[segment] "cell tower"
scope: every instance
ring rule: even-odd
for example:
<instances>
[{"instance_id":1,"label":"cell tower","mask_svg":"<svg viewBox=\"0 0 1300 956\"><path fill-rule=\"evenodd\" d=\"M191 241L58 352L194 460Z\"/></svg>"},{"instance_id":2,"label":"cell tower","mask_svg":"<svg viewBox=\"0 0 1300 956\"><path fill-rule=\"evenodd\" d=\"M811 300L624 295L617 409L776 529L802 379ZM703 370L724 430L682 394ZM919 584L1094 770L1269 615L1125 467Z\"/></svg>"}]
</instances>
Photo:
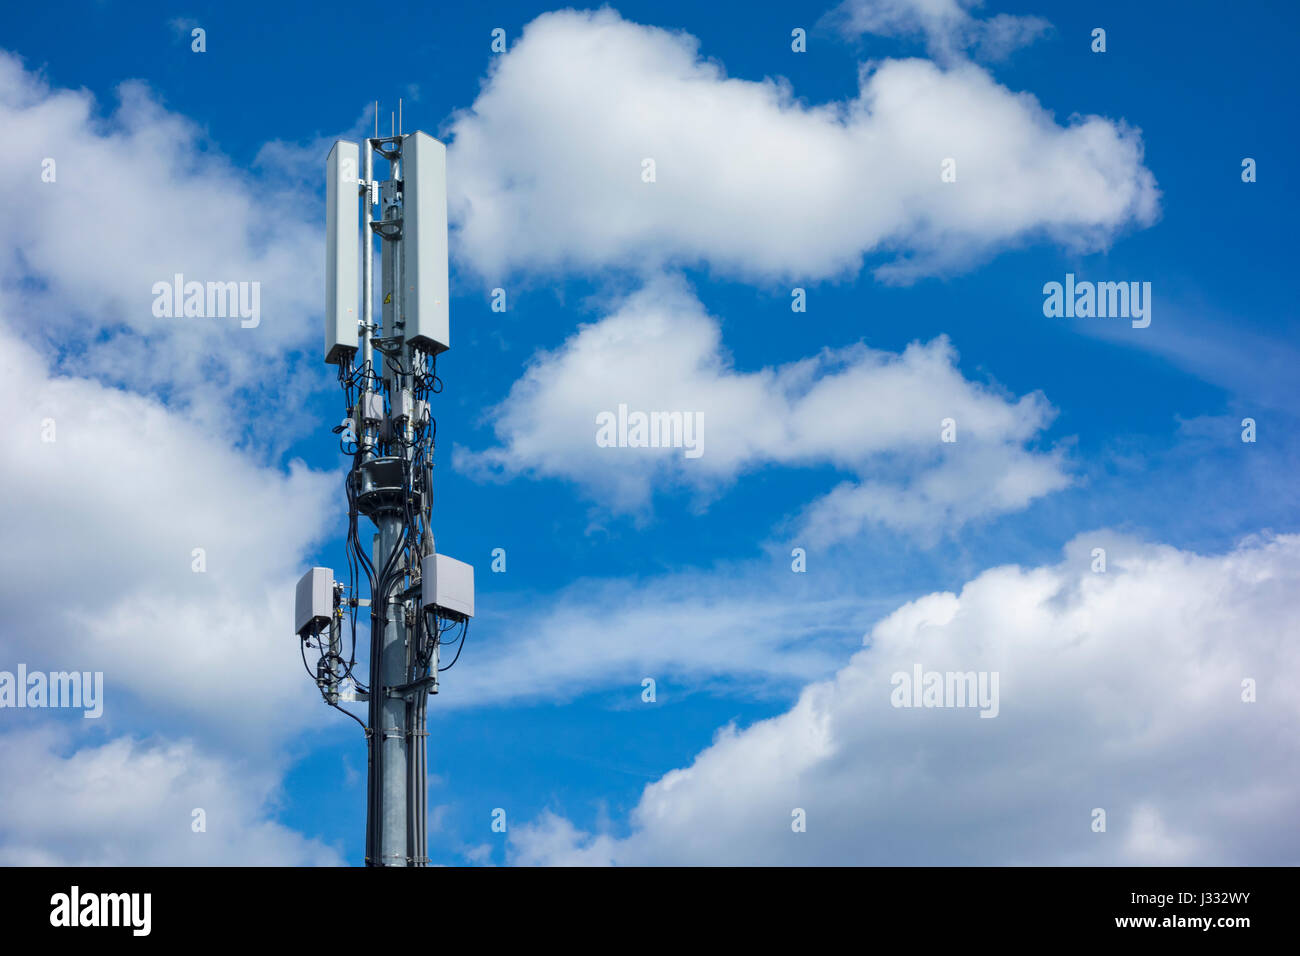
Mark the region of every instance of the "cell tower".
<instances>
[{"instance_id":1,"label":"cell tower","mask_svg":"<svg viewBox=\"0 0 1300 956\"><path fill-rule=\"evenodd\" d=\"M458 659L474 609L473 568L436 552L432 528L435 421L430 402L441 389L435 358L450 347L445 145L424 133L401 134L400 125L393 136L368 138L363 150L354 142L336 141L327 158L327 242L324 362L336 365L348 415L334 431L351 466L346 478L348 581L337 581L331 568L312 568L297 584L295 623L305 662L326 703L363 724L368 748L366 866L427 866L427 705L437 691L442 646L456 642ZM357 669L357 612L370 607L369 668L364 680ZM373 321L375 236L381 248L381 323ZM372 170L375 153L388 162L388 180L376 182ZM370 548L364 545L358 525L361 516L376 526ZM339 704L368 701L365 722ZM307 649L318 651L314 674L307 662Z\"/></svg>"}]
</instances>

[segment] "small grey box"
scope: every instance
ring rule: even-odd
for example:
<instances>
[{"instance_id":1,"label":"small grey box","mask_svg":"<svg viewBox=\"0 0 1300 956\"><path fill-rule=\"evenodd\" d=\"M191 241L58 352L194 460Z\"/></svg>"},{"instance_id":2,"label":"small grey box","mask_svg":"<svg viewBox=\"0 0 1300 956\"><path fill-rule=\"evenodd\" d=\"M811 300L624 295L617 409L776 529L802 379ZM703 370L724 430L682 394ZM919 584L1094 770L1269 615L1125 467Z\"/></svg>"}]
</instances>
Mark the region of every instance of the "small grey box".
<instances>
[{"instance_id":1,"label":"small grey box","mask_svg":"<svg viewBox=\"0 0 1300 956\"><path fill-rule=\"evenodd\" d=\"M424 555L421 568L422 580L422 605L426 608L434 607L441 611L454 617L472 618L474 614L474 575L472 566L442 554Z\"/></svg>"},{"instance_id":2,"label":"small grey box","mask_svg":"<svg viewBox=\"0 0 1300 956\"><path fill-rule=\"evenodd\" d=\"M398 421L412 418L413 414L414 400L411 390L403 388L399 390L393 413L393 419Z\"/></svg>"},{"instance_id":3,"label":"small grey box","mask_svg":"<svg viewBox=\"0 0 1300 956\"><path fill-rule=\"evenodd\" d=\"M296 633L301 636L306 630L319 631L320 627L328 625L333 613L333 569L318 567L313 567L298 582L296 590Z\"/></svg>"},{"instance_id":4,"label":"small grey box","mask_svg":"<svg viewBox=\"0 0 1300 956\"><path fill-rule=\"evenodd\" d=\"M360 418L363 423L376 423L384 420L383 397L381 393L373 391L363 392L360 404Z\"/></svg>"}]
</instances>

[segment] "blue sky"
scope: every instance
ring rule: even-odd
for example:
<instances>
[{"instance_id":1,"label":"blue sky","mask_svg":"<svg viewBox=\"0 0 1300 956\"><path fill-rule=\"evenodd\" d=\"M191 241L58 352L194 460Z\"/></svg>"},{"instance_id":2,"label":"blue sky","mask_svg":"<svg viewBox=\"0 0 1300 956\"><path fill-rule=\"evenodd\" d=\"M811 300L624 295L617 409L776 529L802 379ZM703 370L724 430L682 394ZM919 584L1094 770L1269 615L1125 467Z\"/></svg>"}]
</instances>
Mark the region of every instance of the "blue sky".
<instances>
[{"instance_id":1,"label":"blue sky","mask_svg":"<svg viewBox=\"0 0 1300 956\"><path fill-rule=\"evenodd\" d=\"M476 566L478 612L467 648L430 707L430 856L444 863L613 862L1294 863L1298 844L1270 829L1294 804L1296 691L1277 682L1244 714L1237 685L1296 665L1293 579L1300 575L1294 375L1298 322L1293 292L1295 9L1282 3L1233 14L1214 4L862 3L833 5L633 3L558 17L539 4L382 4L364 15L328 5L46 3L3 26L2 115L20 150L2 170L11 224L0 293L16 396L12 466L0 474L14 542L50 536L8 579L8 606L59 600L54 567L73 561L112 572L54 618L18 611L1 667L102 668L111 704L93 728L77 714L4 712L0 745L36 784L0 789L0 860L93 862L348 862L363 855L365 753L356 727L312 700L288 621L293 578L312 563L343 567L342 461L327 429L344 416L332 370L319 362L324 156L334 138L365 135L371 101L450 143L453 347L439 364L438 548ZM910 714L869 708L896 645L907 662L1000 660L1006 675L1002 720L899 726ZM596 455L589 414L627 399L686 401L706 415L703 464ZM148 315L148 282L177 272L263 282L262 327L160 325ZM1153 323L1044 317L1043 284L1078 279L1151 283ZM103 767L138 799L108 812L85 768ZM973 42L1015 21L1031 40L997 57ZM89 502L51 515L70 472L89 468ZM945 400L974 444L934 450ZM59 407L58 466L29 436ZM227 807L203 844L189 828L189 806ZM1056 639L1077 625L1101 651L1082 664ZM827 510L838 485L870 511L857 523ZM790 844L788 806L813 806L808 841ZM1087 813L1109 806L1113 839L1088 841ZM1095 594L1087 554L1106 546L1114 568ZM829 721L811 745L797 731L808 706ZM81 816L68 833L41 813L45 803ZM62 156L59 183L40 183L40 158ZM659 154L659 181L638 182L640 158ZM190 546L207 547L208 577L191 574ZM395 52L359 61L358 38ZM944 157L957 157L957 183L939 182ZM190 27L206 29L207 52L190 51ZM791 572L791 548L807 549L807 573ZM793 28L808 30L807 53L790 50ZM492 549L506 549L507 572L490 572ZM807 312L791 312L792 288L806 289ZM642 678L657 680L657 701L641 702ZM1242 182L1243 157L1257 161L1258 182ZM1061 754L1083 777L1059 781ZM510 52L489 50L499 26Z\"/></svg>"}]
</instances>

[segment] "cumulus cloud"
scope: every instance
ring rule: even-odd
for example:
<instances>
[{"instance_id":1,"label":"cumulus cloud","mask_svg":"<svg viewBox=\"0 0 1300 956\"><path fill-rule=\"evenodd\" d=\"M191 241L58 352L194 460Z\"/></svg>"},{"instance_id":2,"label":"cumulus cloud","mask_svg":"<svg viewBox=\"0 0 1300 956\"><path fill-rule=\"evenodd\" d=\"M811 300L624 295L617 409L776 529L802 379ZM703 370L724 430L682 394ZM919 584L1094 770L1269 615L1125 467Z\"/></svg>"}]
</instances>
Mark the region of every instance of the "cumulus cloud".
<instances>
[{"instance_id":1,"label":"cumulus cloud","mask_svg":"<svg viewBox=\"0 0 1300 956\"><path fill-rule=\"evenodd\" d=\"M0 735L0 761L7 770L0 778L0 864L24 866L120 866L124 865L271 866L342 865L338 850L291 830L273 819L278 788L276 775L208 755L189 741L147 740L119 737L98 745L71 746L66 735L49 728ZM194 831L195 809L203 810L205 831Z\"/></svg>"},{"instance_id":2,"label":"cumulus cloud","mask_svg":"<svg viewBox=\"0 0 1300 956\"><path fill-rule=\"evenodd\" d=\"M932 56L948 61L973 48L976 55L994 60L1003 58L1015 49L1033 42L1050 28L1050 23L1039 17L1002 14L986 19L974 17L967 11L981 5L981 0L846 0L824 17L823 21L845 35L854 37L866 34L896 37L923 37Z\"/></svg>"},{"instance_id":3,"label":"cumulus cloud","mask_svg":"<svg viewBox=\"0 0 1300 956\"><path fill-rule=\"evenodd\" d=\"M1098 116L1073 117L1063 126L1029 94L1012 92L968 60L943 68L926 60L889 60L862 67L857 97L807 106L784 81L731 79L716 61L703 58L691 35L630 23L607 8L596 12L560 11L535 18L507 54L495 58L487 81L472 106L450 122L449 197L461 260L495 283L512 270L540 273L617 268L649 272L670 263L701 264L748 279L821 278L857 272L868 255L886 257L875 273L891 282L956 269L1007 245L1044 238L1077 250L1103 249L1121 229L1154 221L1159 196L1136 129ZM956 162L956 182L941 182L941 165L949 158ZM655 182L642 180L647 158L655 162Z\"/></svg>"},{"instance_id":4,"label":"cumulus cloud","mask_svg":"<svg viewBox=\"0 0 1300 956\"><path fill-rule=\"evenodd\" d=\"M52 374L35 350L10 337L0 338L0 371L9 399L0 427L5 453L0 459L1 514L8 546L0 551L0 598L7 606L5 656L39 667L104 671L109 720L128 694L156 721L199 720L215 737L237 737L258 748L272 747L305 724L315 689L303 674L292 626L293 587L338 487L336 478L295 464L285 471L259 464L156 400L82 379Z\"/></svg>"},{"instance_id":5,"label":"cumulus cloud","mask_svg":"<svg viewBox=\"0 0 1300 956\"><path fill-rule=\"evenodd\" d=\"M149 390L207 411L211 424L220 425L230 402L254 384L264 399L277 393L287 351L316 341L323 277L323 248L319 228L311 223L320 204L315 190L260 180L232 165L192 120L165 109L139 80L119 85L116 108L106 114L86 90L55 89L13 55L0 50L0 126L8 132L10 145L0 156L0 197L10 225L0 246L0 304L7 315L40 315L24 331L77 373L138 390ZM256 327L241 328L241 318L156 317L154 283L173 282L178 273L188 282L259 282L260 314ZM301 391L290 384L282 394L299 397Z\"/></svg>"},{"instance_id":6,"label":"cumulus cloud","mask_svg":"<svg viewBox=\"0 0 1300 956\"><path fill-rule=\"evenodd\" d=\"M1203 555L1100 532L1077 537L1056 566L991 568L954 593L934 593L904 605L875 625L861 649L833 679L808 686L789 712L743 729L728 725L692 763L647 786L631 816L630 836L582 832L554 811L512 831L513 860L528 863L713 864L906 864L1293 865L1300 851L1292 821L1300 790L1300 749L1293 730L1300 715L1300 691L1288 677L1300 667L1300 651L1289 637L1300 591L1300 535L1251 538L1225 554ZM999 716L985 720L972 708L895 708L893 675L919 664L927 671L999 673ZM793 809L806 811L807 832L792 831ZM1096 546L1107 549L1106 571L1094 572ZM1106 811L1106 832L1093 832L1094 809ZM1243 701L1246 679L1255 681L1255 702Z\"/></svg>"},{"instance_id":7,"label":"cumulus cloud","mask_svg":"<svg viewBox=\"0 0 1300 956\"><path fill-rule=\"evenodd\" d=\"M49 712L7 711L10 731L0 737L0 863L21 865L297 865L342 863L337 852L274 821L284 743L323 719L318 694L303 672L292 624L293 587L337 487L336 479L295 463L286 470L264 466L152 398L50 371L35 350L10 336L0 339L0 372L9 400L0 433L6 452L0 459L0 519L8 546L0 551L0 598L7 608L1 669L102 671L102 717L88 721L74 713L70 732L61 732ZM207 833L190 831L191 811L198 806L207 813ZM120 736L144 728L167 738ZM336 714L340 734L354 725ZM189 732L204 743L173 738Z\"/></svg>"},{"instance_id":8,"label":"cumulus cloud","mask_svg":"<svg viewBox=\"0 0 1300 956\"><path fill-rule=\"evenodd\" d=\"M323 719L316 690L303 672L292 627L293 588L337 496L339 476L315 472L300 462L276 464L310 391L328 378L289 375L305 345L314 359L322 283L317 180L304 178L300 150L275 142L259 153L260 177L235 167L191 120L169 111L139 81L121 84L113 108L105 112L88 92L55 88L11 54L0 51L0 122L14 141L0 158L0 196L12 225L0 243L0 375L4 382L0 519L8 546L0 555L0 599L8 606L1 669L102 671L104 712L100 720L75 721L76 733L53 733L50 715L29 711L0 741L0 758L9 770L0 786L0 858L9 863L338 863L338 854L273 821L284 742ZM258 283L261 309L256 327L242 328L240 318L171 318L154 315L154 286L178 273L187 280ZM204 742L123 736L141 730L195 735ZM190 810L207 809L208 833L190 833ZM335 714L341 732L355 733L354 725Z\"/></svg>"},{"instance_id":9,"label":"cumulus cloud","mask_svg":"<svg viewBox=\"0 0 1300 956\"><path fill-rule=\"evenodd\" d=\"M929 466L914 457L895 483L870 478L844 482L805 508L800 518L799 538L819 546L850 538L874 526L915 533L933 544L941 531L954 531L975 520L1018 511L1044 495L1071 485L1060 450L1040 454L985 434ZM899 468L897 460L883 470L889 473Z\"/></svg>"},{"instance_id":10,"label":"cumulus cloud","mask_svg":"<svg viewBox=\"0 0 1300 956\"><path fill-rule=\"evenodd\" d=\"M995 387L967 380L957 367L957 354L946 337L910 345L901 353L878 351L861 344L748 373L734 369L722 344L720 326L682 282L663 278L630 295L609 316L582 328L555 351L539 353L492 414L499 445L478 453L458 452L458 464L510 474L526 473L575 481L616 511L643 509L655 487L677 485L710 492L745 471L766 465L803 466L829 465L858 476L811 507L803 522L817 544L852 535L874 520L902 530L950 529L979 516L1014 510L1069 483L1060 454L1029 449L1055 412L1039 392L1014 399ZM612 448L595 444L597 416L622 404L632 411L676 411L703 416L699 457L688 457L684 447ZM943 420L953 419L956 442L941 442Z\"/></svg>"}]
</instances>

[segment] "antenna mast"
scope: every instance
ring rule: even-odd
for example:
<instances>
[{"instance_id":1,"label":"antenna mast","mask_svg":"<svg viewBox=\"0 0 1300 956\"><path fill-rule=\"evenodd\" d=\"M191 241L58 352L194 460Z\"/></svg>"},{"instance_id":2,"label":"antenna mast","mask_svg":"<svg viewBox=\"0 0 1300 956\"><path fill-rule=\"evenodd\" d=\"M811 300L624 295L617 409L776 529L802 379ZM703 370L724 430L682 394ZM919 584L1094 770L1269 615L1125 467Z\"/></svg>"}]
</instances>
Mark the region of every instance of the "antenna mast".
<instances>
[{"instance_id":1,"label":"antenna mast","mask_svg":"<svg viewBox=\"0 0 1300 956\"><path fill-rule=\"evenodd\" d=\"M432 517L435 422L430 403L442 389L435 358L450 347L445 145L422 131L379 137L376 102L376 135L363 144L337 141L327 159L325 362L337 366L348 415L334 431L351 466L346 479L348 582L336 581L331 568L312 568L298 583L295 620L305 662L308 648L318 652L314 676L325 702L363 724L368 750L366 865L377 866L427 866L427 705L437 691L441 646L464 641L474 609L473 567L435 552ZM370 607L369 664L363 680L356 657L358 608ZM373 320L375 238L380 245L380 323ZM374 180L374 155L388 163L388 179ZM367 701L366 721L339 705ZM369 544L364 540L360 517L375 525Z\"/></svg>"}]
</instances>

